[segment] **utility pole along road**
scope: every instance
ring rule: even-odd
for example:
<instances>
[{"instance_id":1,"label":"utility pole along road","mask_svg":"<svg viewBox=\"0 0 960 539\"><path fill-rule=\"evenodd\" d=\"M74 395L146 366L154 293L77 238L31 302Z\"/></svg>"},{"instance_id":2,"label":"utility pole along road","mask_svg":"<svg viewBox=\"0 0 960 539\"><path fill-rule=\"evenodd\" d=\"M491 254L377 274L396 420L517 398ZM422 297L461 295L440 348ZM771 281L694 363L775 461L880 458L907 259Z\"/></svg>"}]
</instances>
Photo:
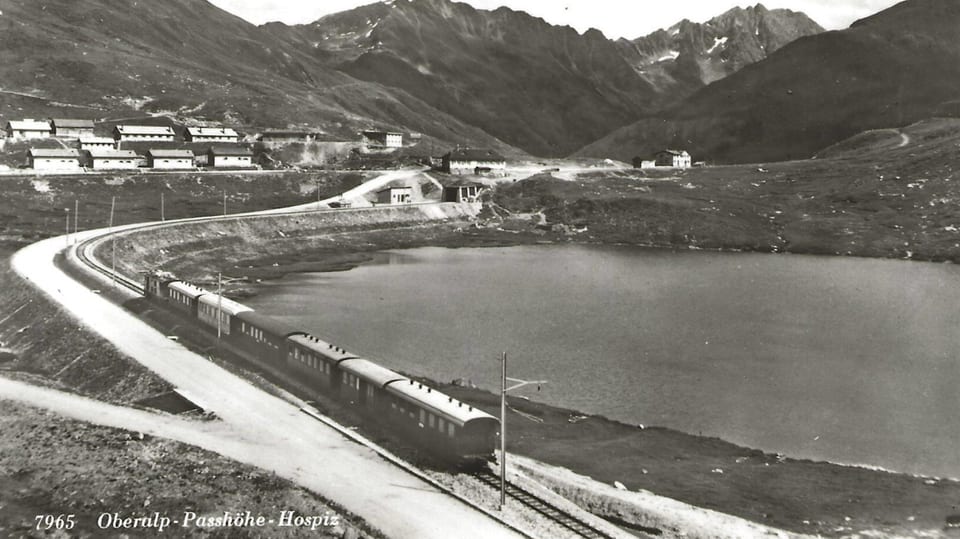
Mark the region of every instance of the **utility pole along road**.
<instances>
[{"instance_id":1,"label":"utility pole along road","mask_svg":"<svg viewBox=\"0 0 960 539\"><path fill-rule=\"evenodd\" d=\"M123 353L133 358L178 388L199 399L229 427L219 434L221 442L212 447L209 430L194 440L187 429L169 430L173 438L209 449L228 457L272 471L341 505L390 537L426 539L522 537L494 519L443 493L431 485L387 462L372 450L347 439L333 429L301 412L297 406L256 388L248 382L187 349L149 326L127 311L81 285L54 265L54 258L64 247L64 237L59 236L27 246L12 257L12 267L21 277L30 281L77 319L112 343ZM77 233L77 243L105 234L105 229ZM11 386L0 385L0 398L9 396ZM31 404L43 406L43 400Z\"/></svg>"}]
</instances>

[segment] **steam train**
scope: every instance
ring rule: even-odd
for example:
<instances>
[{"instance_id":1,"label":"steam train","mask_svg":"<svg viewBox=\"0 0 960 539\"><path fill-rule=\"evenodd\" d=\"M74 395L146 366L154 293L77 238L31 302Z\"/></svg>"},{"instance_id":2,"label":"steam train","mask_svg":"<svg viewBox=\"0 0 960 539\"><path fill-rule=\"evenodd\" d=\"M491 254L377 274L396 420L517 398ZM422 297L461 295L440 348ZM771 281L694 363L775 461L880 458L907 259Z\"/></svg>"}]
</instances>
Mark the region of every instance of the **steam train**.
<instances>
[{"instance_id":1,"label":"steam train","mask_svg":"<svg viewBox=\"0 0 960 539\"><path fill-rule=\"evenodd\" d=\"M362 415L395 432L398 436L447 460L461 462L492 459L500 422L489 414L375 363L236 302L180 280L165 272L153 272L145 277L144 295L148 300L162 304L213 329L218 328L223 339L252 354L271 366L287 372L305 381L318 392L334 398L359 411Z\"/></svg>"}]
</instances>

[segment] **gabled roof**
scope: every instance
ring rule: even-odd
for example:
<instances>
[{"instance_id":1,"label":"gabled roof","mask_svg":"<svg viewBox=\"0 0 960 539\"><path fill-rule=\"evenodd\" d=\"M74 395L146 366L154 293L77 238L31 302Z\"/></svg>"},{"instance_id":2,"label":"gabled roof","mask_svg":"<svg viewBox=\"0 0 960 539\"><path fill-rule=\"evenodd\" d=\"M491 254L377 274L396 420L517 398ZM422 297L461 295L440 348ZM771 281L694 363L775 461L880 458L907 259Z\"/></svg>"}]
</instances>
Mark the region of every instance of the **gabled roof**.
<instances>
[{"instance_id":1,"label":"gabled roof","mask_svg":"<svg viewBox=\"0 0 960 539\"><path fill-rule=\"evenodd\" d=\"M8 128L15 130L26 131L51 131L52 129L49 122L43 121L28 120L15 120L7 122Z\"/></svg>"},{"instance_id":2,"label":"gabled roof","mask_svg":"<svg viewBox=\"0 0 960 539\"><path fill-rule=\"evenodd\" d=\"M214 146L209 149L209 153L214 155L229 156L252 156L253 152L249 148L238 146Z\"/></svg>"},{"instance_id":3,"label":"gabled roof","mask_svg":"<svg viewBox=\"0 0 960 539\"><path fill-rule=\"evenodd\" d=\"M136 152L132 150L119 150L104 148L92 148L85 151L89 154L91 158L98 159L135 159L139 157Z\"/></svg>"},{"instance_id":4,"label":"gabled roof","mask_svg":"<svg viewBox=\"0 0 960 539\"><path fill-rule=\"evenodd\" d=\"M224 137L222 136L239 137L238 133L233 128L213 127L188 127L187 131L191 136Z\"/></svg>"},{"instance_id":5,"label":"gabled roof","mask_svg":"<svg viewBox=\"0 0 960 539\"><path fill-rule=\"evenodd\" d=\"M94 128L94 124L93 120L87 119L52 119L51 122L54 127L59 128L85 128L92 129Z\"/></svg>"},{"instance_id":6,"label":"gabled roof","mask_svg":"<svg viewBox=\"0 0 960 539\"><path fill-rule=\"evenodd\" d=\"M657 153L660 154L668 154L678 156L685 155L689 155L688 152L679 150L666 149L659 152Z\"/></svg>"},{"instance_id":7,"label":"gabled roof","mask_svg":"<svg viewBox=\"0 0 960 539\"><path fill-rule=\"evenodd\" d=\"M28 153L31 157L52 158L79 158L80 155L78 150L74 149L65 149L61 148L53 149L39 149L31 148Z\"/></svg>"},{"instance_id":8,"label":"gabled roof","mask_svg":"<svg viewBox=\"0 0 960 539\"><path fill-rule=\"evenodd\" d=\"M153 126L131 125L119 125L115 128L121 135L149 135L174 136L175 134L172 128L168 126Z\"/></svg>"},{"instance_id":9,"label":"gabled roof","mask_svg":"<svg viewBox=\"0 0 960 539\"><path fill-rule=\"evenodd\" d=\"M188 158L192 159L194 157L194 153L190 150L180 149L150 149L145 153L153 158Z\"/></svg>"},{"instance_id":10,"label":"gabled roof","mask_svg":"<svg viewBox=\"0 0 960 539\"><path fill-rule=\"evenodd\" d=\"M476 149L466 148L451 151L446 156L452 161L506 161L503 156L491 149Z\"/></svg>"},{"instance_id":11,"label":"gabled roof","mask_svg":"<svg viewBox=\"0 0 960 539\"><path fill-rule=\"evenodd\" d=\"M397 135L401 135L404 133L398 132L383 131L375 130L366 130L361 133L366 136L374 136Z\"/></svg>"}]
</instances>

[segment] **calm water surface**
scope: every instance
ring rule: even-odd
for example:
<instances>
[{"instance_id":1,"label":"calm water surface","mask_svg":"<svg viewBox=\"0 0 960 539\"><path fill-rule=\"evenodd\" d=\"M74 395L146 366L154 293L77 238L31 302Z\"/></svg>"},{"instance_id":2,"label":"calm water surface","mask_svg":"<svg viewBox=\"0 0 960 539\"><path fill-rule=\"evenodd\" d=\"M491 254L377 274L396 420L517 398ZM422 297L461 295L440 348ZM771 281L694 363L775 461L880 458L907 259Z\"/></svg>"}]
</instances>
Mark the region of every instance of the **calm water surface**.
<instances>
[{"instance_id":1,"label":"calm water surface","mask_svg":"<svg viewBox=\"0 0 960 539\"><path fill-rule=\"evenodd\" d=\"M382 253L376 262L346 272L293 275L261 286L260 295L245 303L392 368L444 380L465 377L490 390L499 387L498 353L509 351L511 377L550 380L541 392L522 390L536 399L629 422L667 426L798 457L874 465L905 472L960 477L960 268L952 265L846 258L731 253L675 252L635 248L568 246L530 246L486 249L429 248Z\"/></svg>"}]
</instances>

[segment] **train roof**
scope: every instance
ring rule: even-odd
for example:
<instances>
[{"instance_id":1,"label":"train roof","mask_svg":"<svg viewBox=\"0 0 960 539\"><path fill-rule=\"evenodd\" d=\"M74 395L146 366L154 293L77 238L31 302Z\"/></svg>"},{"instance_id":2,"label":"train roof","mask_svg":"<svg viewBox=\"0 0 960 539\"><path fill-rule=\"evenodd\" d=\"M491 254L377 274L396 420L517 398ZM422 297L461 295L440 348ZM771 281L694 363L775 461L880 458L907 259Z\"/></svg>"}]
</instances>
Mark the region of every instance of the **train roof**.
<instances>
[{"instance_id":1,"label":"train roof","mask_svg":"<svg viewBox=\"0 0 960 539\"><path fill-rule=\"evenodd\" d=\"M252 309L235 301L229 299L225 297L221 297L214 293L206 293L199 298L199 302L213 307L217 307L228 314L234 316L242 312L251 311Z\"/></svg>"},{"instance_id":2,"label":"train roof","mask_svg":"<svg viewBox=\"0 0 960 539\"><path fill-rule=\"evenodd\" d=\"M487 420L498 421L497 419L483 411L468 404L457 400L439 391L421 383L411 380L389 383L385 388L388 392L427 408L432 409L434 413L461 427L468 422L480 420Z\"/></svg>"},{"instance_id":3,"label":"train roof","mask_svg":"<svg viewBox=\"0 0 960 539\"><path fill-rule=\"evenodd\" d=\"M168 288L179 292L192 299L194 299L203 294L208 294L209 292L186 282L182 281L173 281L168 284Z\"/></svg>"},{"instance_id":4,"label":"train roof","mask_svg":"<svg viewBox=\"0 0 960 539\"><path fill-rule=\"evenodd\" d=\"M400 381L405 381L406 377L384 367L365 359L356 358L343 361L339 365L340 369L344 371L352 374L379 387L382 387L391 382Z\"/></svg>"},{"instance_id":5,"label":"train roof","mask_svg":"<svg viewBox=\"0 0 960 539\"><path fill-rule=\"evenodd\" d=\"M294 335L306 335L306 332L295 328L291 325L280 321L275 318L261 314L254 310L240 312L237 316L237 318L275 337L285 338Z\"/></svg>"},{"instance_id":6,"label":"train roof","mask_svg":"<svg viewBox=\"0 0 960 539\"><path fill-rule=\"evenodd\" d=\"M348 359L353 359L358 356L350 353L345 350L306 333L301 335L292 335L289 340L303 348L313 351L333 361L338 362Z\"/></svg>"}]
</instances>

